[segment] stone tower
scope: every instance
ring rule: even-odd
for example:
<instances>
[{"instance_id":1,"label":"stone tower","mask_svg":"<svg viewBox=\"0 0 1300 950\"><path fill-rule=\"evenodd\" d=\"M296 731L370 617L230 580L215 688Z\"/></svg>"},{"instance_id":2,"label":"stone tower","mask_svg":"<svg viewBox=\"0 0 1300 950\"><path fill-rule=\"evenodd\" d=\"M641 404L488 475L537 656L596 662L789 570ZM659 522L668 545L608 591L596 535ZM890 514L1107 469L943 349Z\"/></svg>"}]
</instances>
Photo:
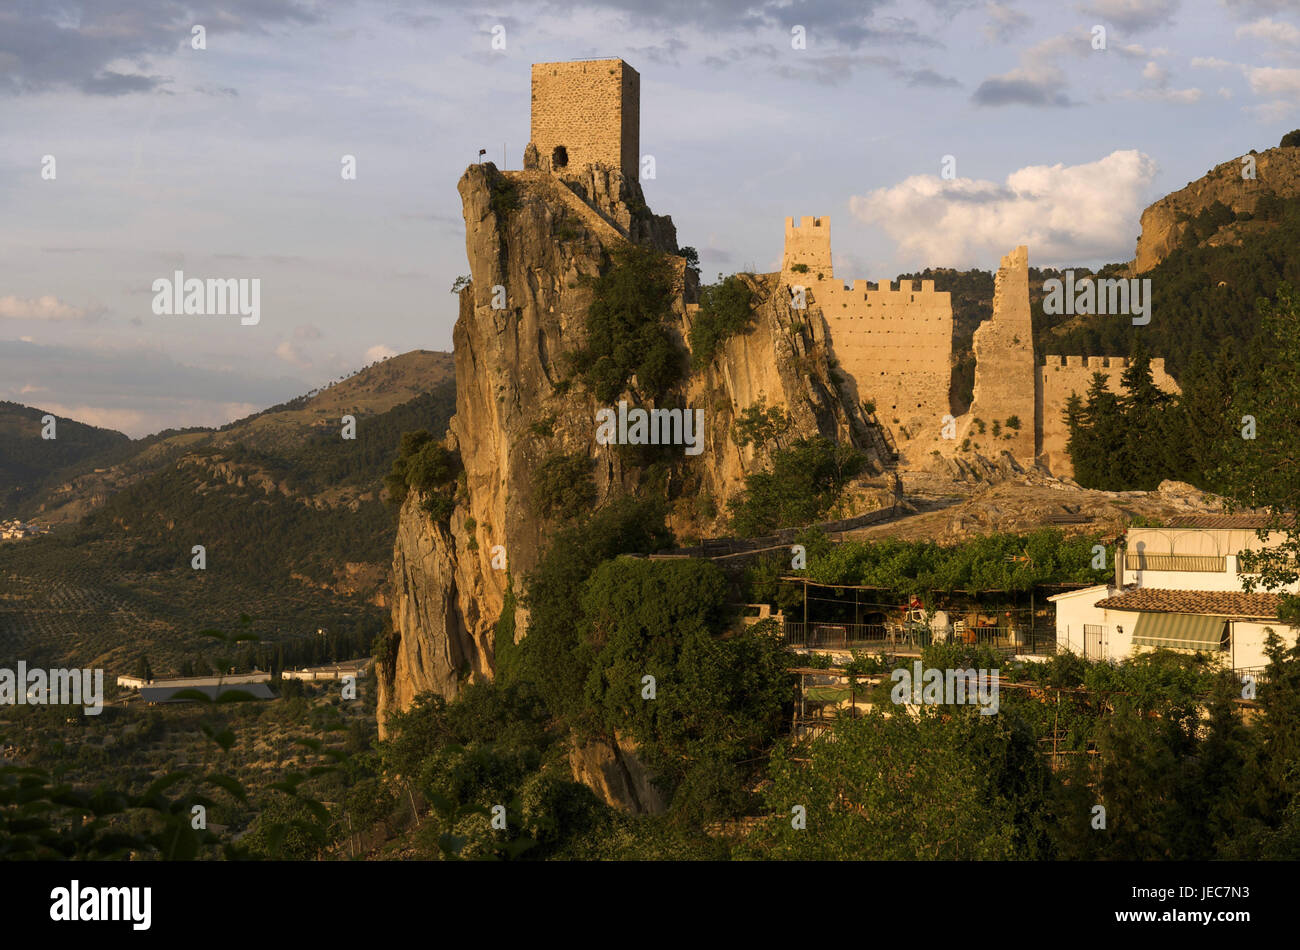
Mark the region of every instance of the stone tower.
<instances>
[{"instance_id":1,"label":"stone tower","mask_svg":"<svg viewBox=\"0 0 1300 950\"><path fill-rule=\"evenodd\" d=\"M782 275L789 283L796 284L801 282L805 284L814 279L829 279L833 277L830 241L830 224L828 216L813 217L803 216L797 226L791 217L785 218L785 236ZM793 269L800 265L799 272Z\"/></svg>"},{"instance_id":2,"label":"stone tower","mask_svg":"<svg viewBox=\"0 0 1300 950\"><path fill-rule=\"evenodd\" d=\"M627 178L637 181L639 157L639 73L620 59L607 59L532 64L531 138L525 158L525 167L537 167L559 173L597 164L621 169Z\"/></svg>"},{"instance_id":3,"label":"stone tower","mask_svg":"<svg viewBox=\"0 0 1300 950\"><path fill-rule=\"evenodd\" d=\"M978 450L990 458L1005 449L1017 460L1033 464L1036 455L1035 434L1037 372L1034 354L1028 284L1028 248L1022 245L1003 257L995 281L992 318L978 326L973 338L973 350L976 361L973 399L969 414L972 425L967 432ZM984 423L985 433L979 433L975 419ZM996 421L999 432L996 438L991 431Z\"/></svg>"}]
</instances>

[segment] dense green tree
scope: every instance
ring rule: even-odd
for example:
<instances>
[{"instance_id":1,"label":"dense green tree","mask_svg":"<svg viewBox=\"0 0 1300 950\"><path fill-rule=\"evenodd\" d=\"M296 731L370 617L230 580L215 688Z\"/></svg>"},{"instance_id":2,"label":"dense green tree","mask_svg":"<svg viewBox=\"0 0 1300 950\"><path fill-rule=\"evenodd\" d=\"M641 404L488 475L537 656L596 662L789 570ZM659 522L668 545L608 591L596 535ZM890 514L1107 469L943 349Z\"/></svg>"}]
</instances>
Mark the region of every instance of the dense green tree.
<instances>
[{"instance_id":1,"label":"dense green tree","mask_svg":"<svg viewBox=\"0 0 1300 950\"><path fill-rule=\"evenodd\" d=\"M1262 327L1260 349L1267 354L1237 388L1233 414L1240 422L1239 439L1230 439L1218 474L1225 493L1239 506L1266 509L1270 514L1271 528L1283 537L1281 543L1242 554L1243 566L1250 575L1247 588L1281 589L1300 578L1296 559L1300 552L1300 451L1300 414L1295 410L1300 403L1300 303L1288 285L1280 288L1275 302L1261 301ZM1285 595L1282 617L1300 617L1300 596Z\"/></svg>"},{"instance_id":2,"label":"dense green tree","mask_svg":"<svg viewBox=\"0 0 1300 950\"><path fill-rule=\"evenodd\" d=\"M1027 591L1037 584L1052 582L1096 583L1107 578L1107 571L1092 569L1092 548L1101 538L1084 536L1066 537L1057 529L1043 529L1027 535L999 534L980 536L958 545L943 545L930 541L913 541L891 538L869 541L845 541L809 561L808 576L821 584L853 584L895 591L905 594L928 594L933 590L952 592L990 590Z\"/></svg>"},{"instance_id":3,"label":"dense green tree","mask_svg":"<svg viewBox=\"0 0 1300 950\"><path fill-rule=\"evenodd\" d=\"M1044 856L1016 829L1017 805L1006 793L1002 764L1031 768L1038 782L1043 767L1034 754L1032 738L1000 715L984 717L966 709L954 716L925 709L918 717L874 712L861 719L837 719L832 734L796 751L778 745L772 756L770 785L764 795L771 821L755 839L761 856L814 860L947 860L1008 859ZM807 827L795 828L796 807L802 809Z\"/></svg>"},{"instance_id":4,"label":"dense green tree","mask_svg":"<svg viewBox=\"0 0 1300 950\"><path fill-rule=\"evenodd\" d=\"M721 637L728 586L722 571L709 562L620 559L601 564L588 582L581 601L595 655L586 689L586 699L607 736L630 735L680 815L708 819L734 813L744 806L747 767L775 738L793 688L780 639L765 628Z\"/></svg>"},{"instance_id":5,"label":"dense green tree","mask_svg":"<svg viewBox=\"0 0 1300 950\"><path fill-rule=\"evenodd\" d=\"M746 331L752 322L754 292L748 281L738 275L731 275L717 284L705 286L700 290L700 307L695 316L689 334L692 366L697 369L708 365L714 357L719 347L727 338Z\"/></svg>"},{"instance_id":6,"label":"dense green tree","mask_svg":"<svg viewBox=\"0 0 1300 950\"><path fill-rule=\"evenodd\" d=\"M625 498L613 502L554 535L534 570L525 579L524 605L529 609L529 629L518 650L518 675L534 684L552 714L578 720L583 708L583 691L594 656L592 644L580 635L580 595L589 575L603 562L626 552L649 553L670 545L671 537L665 529L663 507L654 501Z\"/></svg>"},{"instance_id":7,"label":"dense green tree","mask_svg":"<svg viewBox=\"0 0 1300 950\"><path fill-rule=\"evenodd\" d=\"M575 368L598 402L612 404L634 383L642 398L659 403L682 378L685 359L668 328L674 291L672 274L666 255L645 245L627 244L612 252L609 265L596 278L584 278L594 293L586 317L587 343L574 356Z\"/></svg>"},{"instance_id":8,"label":"dense green tree","mask_svg":"<svg viewBox=\"0 0 1300 950\"><path fill-rule=\"evenodd\" d=\"M733 527L741 536L757 536L783 528L809 525L827 514L847 483L866 467L866 456L851 446L835 442L821 436L800 439L771 455L769 471L756 472L745 476L745 490L729 502Z\"/></svg>"},{"instance_id":9,"label":"dense green tree","mask_svg":"<svg viewBox=\"0 0 1300 950\"><path fill-rule=\"evenodd\" d=\"M1225 461L1225 451L1238 436L1238 427L1231 416L1236 378L1239 374L1237 360L1231 348L1224 344L1212 361L1200 353L1194 354L1182 386L1182 397L1177 401L1176 428L1166 443L1180 470L1177 477L1207 490L1217 490L1220 484L1217 471Z\"/></svg>"}]
</instances>

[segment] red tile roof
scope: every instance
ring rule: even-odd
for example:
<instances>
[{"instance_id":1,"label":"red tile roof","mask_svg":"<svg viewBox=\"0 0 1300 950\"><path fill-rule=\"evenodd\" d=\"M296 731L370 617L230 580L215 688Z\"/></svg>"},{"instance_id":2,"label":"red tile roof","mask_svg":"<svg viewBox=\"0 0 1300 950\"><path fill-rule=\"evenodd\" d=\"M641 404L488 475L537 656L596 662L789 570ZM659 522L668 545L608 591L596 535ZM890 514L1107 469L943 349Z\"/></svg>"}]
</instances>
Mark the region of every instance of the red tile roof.
<instances>
[{"instance_id":1,"label":"red tile roof","mask_svg":"<svg viewBox=\"0 0 1300 950\"><path fill-rule=\"evenodd\" d=\"M1278 610L1283 598L1279 593L1248 593L1240 591L1198 591L1151 588L1135 588L1099 601L1094 606L1110 609L1130 611L1167 612L1214 616L1271 619L1276 619Z\"/></svg>"}]
</instances>

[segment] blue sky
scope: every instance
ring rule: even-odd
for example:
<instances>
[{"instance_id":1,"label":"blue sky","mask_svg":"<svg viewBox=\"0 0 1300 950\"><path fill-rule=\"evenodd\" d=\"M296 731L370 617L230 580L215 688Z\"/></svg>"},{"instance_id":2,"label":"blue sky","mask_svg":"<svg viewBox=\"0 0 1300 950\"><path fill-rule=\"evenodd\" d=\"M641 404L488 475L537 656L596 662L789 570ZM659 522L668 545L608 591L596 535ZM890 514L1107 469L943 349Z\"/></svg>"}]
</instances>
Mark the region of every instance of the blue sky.
<instances>
[{"instance_id":1,"label":"blue sky","mask_svg":"<svg viewBox=\"0 0 1300 950\"><path fill-rule=\"evenodd\" d=\"M482 147L491 160L518 168L528 135L530 63L593 56L622 56L642 74L642 153L655 156L656 178L643 184L652 209L673 216L681 243L699 247L705 275L778 266L784 216L830 215L838 276L873 280L927 265L992 268L1012 245L1029 243L1031 264L1095 264L1131 258L1142 208L1247 149L1267 149L1300 123L1300 0L1135 0L707 3L660 0L470 6L459 3L271 0L0 2L0 396L138 435L170 426L221 423L338 378L378 358L416 348L449 349L457 305L448 288L468 268L456 181ZM262 320L244 327L236 316L157 316L151 311L152 282L180 268L187 276L261 279ZM342 156L356 156L356 180L340 176ZM193 25L206 29L206 50L192 49ZM955 180L939 177L945 155L955 159ZM1106 29L1106 50L1093 50L1093 27ZM505 50L491 49L494 26L504 27ZM41 178L46 155L55 157L55 179ZM795 26L804 27L806 49L792 48Z\"/></svg>"}]
</instances>

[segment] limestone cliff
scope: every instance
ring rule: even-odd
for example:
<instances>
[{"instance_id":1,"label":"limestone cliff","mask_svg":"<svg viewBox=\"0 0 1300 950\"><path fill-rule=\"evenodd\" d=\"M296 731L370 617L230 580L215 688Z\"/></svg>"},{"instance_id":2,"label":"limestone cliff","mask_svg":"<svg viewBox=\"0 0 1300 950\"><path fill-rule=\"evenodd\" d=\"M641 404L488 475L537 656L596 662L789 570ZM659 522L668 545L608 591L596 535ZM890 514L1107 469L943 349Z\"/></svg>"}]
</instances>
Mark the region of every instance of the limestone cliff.
<instances>
[{"instance_id":1,"label":"limestone cliff","mask_svg":"<svg viewBox=\"0 0 1300 950\"><path fill-rule=\"evenodd\" d=\"M1254 214L1261 197L1272 194L1285 198L1300 195L1300 148L1279 147L1255 154L1255 175L1253 179L1243 177L1243 156L1217 165L1203 177L1153 203L1143 212L1133 271L1140 274L1153 268L1190 237L1193 217L1217 201L1239 214L1243 212ZM1238 221L1227 224L1205 240L1211 245L1236 242L1243 231L1268 227L1263 221Z\"/></svg>"},{"instance_id":2,"label":"limestone cliff","mask_svg":"<svg viewBox=\"0 0 1300 950\"><path fill-rule=\"evenodd\" d=\"M391 634L380 676L379 723L425 689L451 698L468 678L494 675L493 629L505 604L508 584L520 595L524 576L537 564L550 527L532 504L532 474L551 452L584 453L593 459L599 504L615 496L649 490L615 447L595 443L595 400L572 375L566 357L584 343L591 288L580 278L599 275L617 244L633 240L671 253L678 248L672 221L649 212L639 185L616 169L593 166L565 179L537 169L503 173L489 164L471 166L459 181L472 283L462 291L454 337L457 401L446 442L460 452L466 476L448 527L433 526L414 496L402 507L393 561ZM705 411L705 449L680 467L670 525L681 537L721 532L716 516L761 459L736 447L729 433L734 416L760 398L786 408L793 421L792 438L817 432L873 450L875 435L833 367L821 313L792 311L775 274L748 278L757 300L752 329L725 342L708 368L687 377L677 394L685 405ZM697 309L695 275L673 256L677 284L672 331L684 348ZM588 753L574 768L598 783L633 788L641 785L633 765L604 762L616 749ZM518 606L514 619L517 640L527 634L527 612ZM494 568L494 552L504 556L508 570Z\"/></svg>"}]
</instances>

